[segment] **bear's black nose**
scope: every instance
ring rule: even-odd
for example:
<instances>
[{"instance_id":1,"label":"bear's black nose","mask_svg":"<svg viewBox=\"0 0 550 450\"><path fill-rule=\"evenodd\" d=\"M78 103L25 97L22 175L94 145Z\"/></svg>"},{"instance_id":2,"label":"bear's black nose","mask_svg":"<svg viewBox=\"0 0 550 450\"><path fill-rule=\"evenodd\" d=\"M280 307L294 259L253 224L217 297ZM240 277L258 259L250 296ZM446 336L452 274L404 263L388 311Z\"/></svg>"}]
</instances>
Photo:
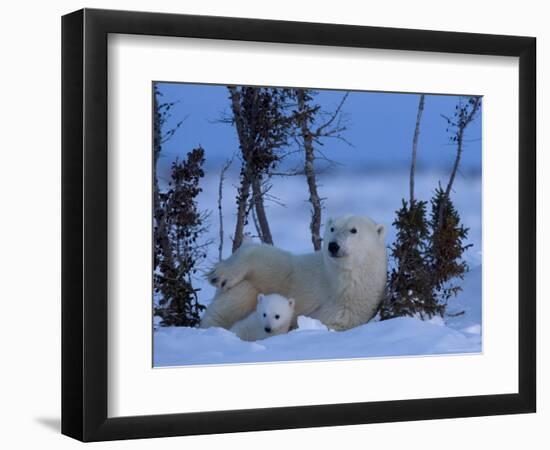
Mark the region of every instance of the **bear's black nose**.
<instances>
[{"instance_id":1,"label":"bear's black nose","mask_svg":"<svg viewBox=\"0 0 550 450\"><path fill-rule=\"evenodd\" d=\"M332 256L336 256L340 248L340 246L335 242L330 242L328 245L328 249L330 253Z\"/></svg>"},{"instance_id":2,"label":"bear's black nose","mask_svg":"<svg viewBox=\"0 0 550 450\"><path fill-rule=\"evenodd\" d=\"M271 331L271 328L269 327L265 327L265 331L268 333L272 332Z\"/></svg>"}]
</instances>

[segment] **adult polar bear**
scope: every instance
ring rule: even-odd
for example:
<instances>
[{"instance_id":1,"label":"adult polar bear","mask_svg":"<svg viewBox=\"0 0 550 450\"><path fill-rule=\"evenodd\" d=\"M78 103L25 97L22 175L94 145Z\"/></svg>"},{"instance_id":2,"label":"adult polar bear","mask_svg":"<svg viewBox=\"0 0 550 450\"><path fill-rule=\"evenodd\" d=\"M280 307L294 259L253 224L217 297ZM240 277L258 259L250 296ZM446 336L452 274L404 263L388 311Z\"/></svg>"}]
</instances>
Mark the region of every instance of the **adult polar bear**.
<instances>
[{"instance_id":1,"label":"adult polar bear","mask_svg":"<svg viewBox=\"0 0 550 450\"><path fill-rule=\"evenodd\" d=\"M258 293L268 294L276 293L296 300L295 316L304 315L318 319L330 328L337 330L345 330L368 322L373 316L384 293L387 269L387 259L385 243L385 228L367 217L357 216L344 216L327 222L321 251L303 255L296 255L270 245L260 244L245 244L230 257L216 265L208 276L211 283L218 288L214 299L207 309L201 322L201 327L219 326L227 329L255 310Z\"/></svg>"}]
</instances>

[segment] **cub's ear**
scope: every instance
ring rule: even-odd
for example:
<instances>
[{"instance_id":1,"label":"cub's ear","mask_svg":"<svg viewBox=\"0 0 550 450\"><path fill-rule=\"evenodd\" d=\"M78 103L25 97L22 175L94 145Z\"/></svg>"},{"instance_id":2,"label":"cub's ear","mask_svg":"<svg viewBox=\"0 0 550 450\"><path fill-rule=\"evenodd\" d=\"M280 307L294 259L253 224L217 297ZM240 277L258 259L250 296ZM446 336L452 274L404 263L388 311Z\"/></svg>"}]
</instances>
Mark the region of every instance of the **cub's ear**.
<instances>
[{"instance_id":1,"label":"cub's ear","mask_svg":"<svg viewBox=\"0 0 550 450\"><path fill-rule=\"evenodd\" d=\"M289 304L291 308L294 308L295 306L295 300L293 298L289 298L288 301Z\"/></svg>"},{"instance_id":2,"label":"cub's ear","mask_svg":"<svg viewBox=\"0 0 550 450\"><path fill-rule=\"evenodd\" d=\"M262 293L259 293L257 297L257 299L258 303L262 302L265 297Z\"/></svg>"},{"instance_id":3,"label":"cub's ear","mask_svg":"<svg viewBox=\"0 0 550 450\"><path fill-rule=\"evenodd\" d=\"M384 240L386 233L385 225L379 224L376 225L376 230L378 235L381 240Z\"/></svg>"},{"instance_id":4,"label":"cub's ear","mask_svg":"<svg viewBox=\"0 0 550 450\"><path fill-rule=\"evenodd\" d=\"M331 217L327 219L326 225L327 227L333 224L334 221L332 217Z\"/></svg>"}]
</instances>

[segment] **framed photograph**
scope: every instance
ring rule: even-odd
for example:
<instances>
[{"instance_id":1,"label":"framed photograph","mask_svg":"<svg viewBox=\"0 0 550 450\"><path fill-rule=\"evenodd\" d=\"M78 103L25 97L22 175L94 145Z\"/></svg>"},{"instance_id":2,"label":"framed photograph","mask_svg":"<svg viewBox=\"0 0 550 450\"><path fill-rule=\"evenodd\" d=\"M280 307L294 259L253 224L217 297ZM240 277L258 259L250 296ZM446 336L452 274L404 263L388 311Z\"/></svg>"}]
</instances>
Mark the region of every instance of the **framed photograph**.
<instances>
[{"instance_id":1,"label":"framed photograph","mask_svg":"<svg viewBox=\"0 0 550 450\"><path fill-rule=\"evenodd\" d=\"M83 441L93 441L536 412L536 400L536 155L536 38L342 25L85 9L62 17L62 244L62 433Z\"/></svg>"}]
</instances>

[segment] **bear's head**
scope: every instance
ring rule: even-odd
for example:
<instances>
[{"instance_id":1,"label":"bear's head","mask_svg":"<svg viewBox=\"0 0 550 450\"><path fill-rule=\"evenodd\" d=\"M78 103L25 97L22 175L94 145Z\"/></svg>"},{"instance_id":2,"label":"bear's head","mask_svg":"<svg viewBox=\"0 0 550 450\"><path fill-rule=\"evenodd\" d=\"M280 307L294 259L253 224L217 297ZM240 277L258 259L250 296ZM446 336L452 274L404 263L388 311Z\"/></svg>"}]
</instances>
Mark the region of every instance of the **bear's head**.
<instances>
[{"instance_id":1,"label":"bear's head","mask_svg":"<svg viewBox=\"0 0 550 450\"><path fill-rule=\"evenodd\" d=\"M265 295L260 293L257 298L258 300L256 311L263 328L267 333L276 334L287 331L293 317L294 312L295 300L291 298L287 298L278 294L273 294Z\"/></svg>"},{"instance_id":2,"label":"bear's head","mask_svg":"<svg viewBox=\"0 0 550 450\"><path fill-rule=\"evenodd\" d=\"M330 264L334 264L350 266L354 266L365 263L370 257L378 257L383 254L385 257L385 229L384 225L376 223L368 217L347 215L333 219L329 219L325 227L323 243L323 250L325 258Z\"/></svg>"}]
</instances>

